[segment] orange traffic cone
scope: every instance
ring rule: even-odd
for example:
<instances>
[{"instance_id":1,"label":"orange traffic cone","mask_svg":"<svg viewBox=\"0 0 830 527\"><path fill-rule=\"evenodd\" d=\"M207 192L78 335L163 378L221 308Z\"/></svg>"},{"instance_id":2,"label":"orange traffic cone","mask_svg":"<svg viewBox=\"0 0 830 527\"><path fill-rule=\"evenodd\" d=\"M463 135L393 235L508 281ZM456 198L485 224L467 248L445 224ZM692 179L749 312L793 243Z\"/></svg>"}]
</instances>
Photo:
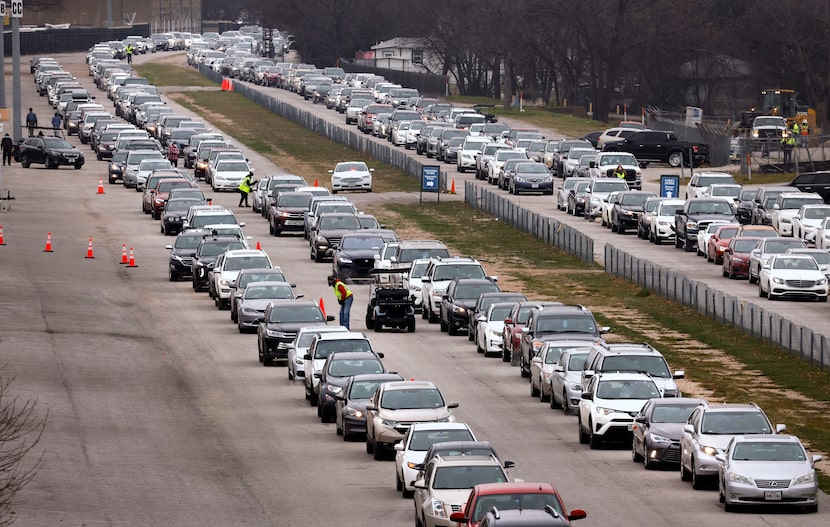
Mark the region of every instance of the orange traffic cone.
<instances>
[{"instance_id":1,"label":"orange traffic cone","mask_svg":"<svg viewBox=\"0 0 830 527\"><path fill-rule=\"evenodd\" d=\"M223 91L227 91L228 89L228 80L227 78L223 78L221 85L221 90Z\"/></svg>"},{"instance_id":2,"label":"orange traffic cone","mask_svg":"<svg viewBox=\"0 0 830 527\"><path fill-rule=\"evenodd\" d=\"M256 246L256 250L261 250L261 245L259 241L257 241Z\"/></svg>"},{"instance_id":3,"label":"orange traffic cone","mask_svg":"<svg viewBox=\"0 0 830 527\"><path fill-rule=\"evenodd\" d=\"M324 317L326 317L326 312L325 310L323 298L321 297L319 300L319 307Z\"/></svg>"},{"instance_id":4,"label":"orange traffic cone","mask_svg":"<svg viewBox=\"0 0 830 527\"><path fill-rule=\"evenodd\" d=\"M454 177L451 182L451 186L450 193L452 194L456 194L455 184Z\"/></svg>"},{"instance_id":5,"label":"orange traffic cone","mask_svg":"<svg viewBox=\"0 0 830 527\"><path fill-rule=\"evenodd\" d=\"M130 247L129 252L129 260L128 267L138 267L138 266L135 262L134 252L132 247Z\"/></svg>"},{"instance_id":6,"label":"orange traffic cone","mask_svg":"<svg viewBox=\"0 0 830 527\"><path fill-rule=\"evenodd\" d=\"M128 260L126 244L124 244L126 243L122 244L122 255L120 264L126 265L129 264L129 260Z\"/></svg>"},{"instance_id":7,"label":"orange traffic cone","mask_svg":"<svg viewBox=\"0 0 830 527\"><path fill-rule=\"evenodd\" d=\"M97 192L97 194L105 194L102 177L100 177L99 180Z\"/></svg>"},{"instance_id":8,"label":"orange traffic cone","mask_svg":"<svg viewBox=\"0 0 830 527\"><path fill-rule=\"evenodd\" d=\"M6 245L4 241L3 227L0 224L0 245Z\"/></svg>"},{"instance_id":9,"label":"orange traffic cone","mask_svg":"<svg viewBox=\"0 0 830 527\"><path fill-rule=\"evenodd\" d=\"M51 232L47 232L47 238L45 247L43 251L44 252L53 252L52 247L52 237Z\"/></svg>"},{"instance_id":10,"label":"orange traffic cone","mask_svg":"<svg viewBox=\"0 0 830 527\"><path fill-rule=\"evenodd\" d=\"M318 187L319 185L319 183L317 179L315 179L314 184L315 187Z\"/></svg>"},{"instance_id":11,"label":"orange traffic cone","mask_svg":"<svg viewBox=\"0 0 830 527\"><path fill-rule=\"evenodd\" d=\"M87 259L94 259L93 246L93 239L89 238L88 244L88 248L87 253L85 257Z\"/></svg>"}]
</instances>

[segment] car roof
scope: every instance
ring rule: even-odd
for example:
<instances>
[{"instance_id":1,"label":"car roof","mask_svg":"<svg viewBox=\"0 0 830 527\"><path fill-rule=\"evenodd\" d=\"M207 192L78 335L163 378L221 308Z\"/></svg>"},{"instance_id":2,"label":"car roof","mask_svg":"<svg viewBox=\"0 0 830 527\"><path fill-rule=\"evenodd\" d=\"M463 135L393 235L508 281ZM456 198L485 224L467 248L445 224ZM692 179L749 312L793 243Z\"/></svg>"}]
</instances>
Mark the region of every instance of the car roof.
<instances>
[{"instance_id":1,"label":"car roof","mask_svg":"<svg viewBox=\"0 0 830 527\"><path fill-rule=\"evenodd\" d=\"M651 376L645 373L629 372L620 372L612 371L610 372L606 372L596 373L600 381L619 380L646 380L654 382Z\"/></svg>"},{"instance_id":2,"label":"car roof","mask_svg":"<svg viewBox=\"0 0 830 527\"><path fill-rule=\"evenodd\" d=\"M411 430L466 430L470 429L468 424L461 422L448 422L444 423L436 422L419 422L417 423L413 423L410 427Z\"/></svg>"},{"instance_id":3,"label":"car roof","mask_svg":"<svg viewBox=\"0 0 830 527\"><path fill-rule=\"evenodd\" d=\"M368 340L367 336L362 333L356 332L330 332L332 331L324 333L317 336L318 340Z\"/></svg>"},{"instance_id":4,"label":"car roof","mask_svg":"<svg viewBox=\"0 0 830 527\"><path fill-rule=\"evenodd\" d=\"M327 357L327 361L353 360L360 359L379 359L378 355L372 352L353 352L344 352L332 353Z\"/></svg>"},{"instance_id":5,"label":"car roof","mask_svg":"<svg viewBox=\"0 0 830 527\"><path fill-rule=\"evenodd\" d=\"M751 434L747 435L734 436L733 440L735 442L743 442L750 441L755 442L759 441L764 442L788 442L802 444L799 438L795 436L787 434Z\"/></svg>"},{"instance_id":6,"label":"car roof","mask_svg":"<svg viewBox=\"0 0 830 527\"><path fill-rule=\"evenodd\" d=\"M684 397L669 397L665 398L656 398L652 400L654 406L696 406L708 404L705 399Z\"/></svg>"},{"instance_id":7,"label":"car roof","mask_svg":"<svg viewBox=\"0 0 830 527\"><path fill-rule=\"evenodd\" d=\"M716 403L714 404L705 404L705 412L744 412L749 410L756 411L763 413L759 407L753 403Z\"/></svg>"},{"instance_id":8,"label":"car roof","mask_svg":"<svg viewBox=\"0 0 830 527\"><path fill-rule=\"evenodd\" d=\"M430 389L437 388L433 382L427 381L413 381L412 380L408 381L392 382L384 384L384 390L388 391L391 390L400 390L416 388L426 389Z\"/></svg>"},{"instance_id":9,"label":"car roof","mask_svg":"<svg viewBox=\"0 0 830 527\"><path fill-rule=\"evenodd\" d=\"M432 458L431 462L435 465L443 466L450 465L460 465L464 466L473 465L496 465L500 467L503 465L494 454L486 455L477 454L475 455L455 455L443 456L439 454Z\"/></svg>"},{"instance_id":10,"label":"car roof","mask_svg":"<svg viewBox=\"0 0 830 527\"><path fill-rule=\"evenodd\" d=\"M496 495L518 493L534 493L559 494L552 484L545 482L504 482L500 483L480 483L473 488L477 489L478 496L487 495Z\"/></svg>"},{"instance_id":11,"label":"car roof","mask_svg":"<svg viewBox=\"0 0 830 527\"><path fill-rule=\"evenodd\" d=\"M361 374L352 376L352 382L365 381L370 381L393 382L398 380L402 380L402 378L399 374L393 373L384 373L380 374L374 373L370 373L368 374Z\"/></svg>"}]
</instances>

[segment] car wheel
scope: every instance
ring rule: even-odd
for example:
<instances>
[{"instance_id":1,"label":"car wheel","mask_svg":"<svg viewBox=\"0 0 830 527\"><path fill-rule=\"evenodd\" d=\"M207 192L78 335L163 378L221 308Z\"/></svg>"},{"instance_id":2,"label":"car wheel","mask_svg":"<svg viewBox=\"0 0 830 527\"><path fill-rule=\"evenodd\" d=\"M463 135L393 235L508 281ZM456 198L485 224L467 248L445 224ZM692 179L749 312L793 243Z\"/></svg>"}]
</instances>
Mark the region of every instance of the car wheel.
<instances>
[{"instance_id":1,"label":"car wheel","mask_svg":"<svg viewBox=\"0 0 830 527\"><path fill-rule=\"evenodd\" d=\"M438 316L434 314L433 310L430 308L428 311L428 322L430 323L434 323L439 321L439 317Z\"/></svg>"},{"instance_id":2,"label":"car wheel","mask_svg":"<svg viewBox=\"0 0 830 527\"><path fill-rule=\"evenodd\" d=\"M702 490L707 488L707 482L705 478L697 474L695 468L694 460L692 460L691 473L692 484L692 488L696 490Z\"/></svg>"},{"instance_id":3,"label":"car wheel","mask_svg":"<svg viewBox=\"0 0 830 527\"><path fill-rule=\"evenodd\" d=\"M681 460L680 467L680 475L681 481L682 481L686 482L691 480L691 476L690 472L686 469Z\"/></svg>"},{"instance_id":4,"label":"car wheel","mask_svg":"<svg viewBox=\"0 0 830 527\"><path fill-rule=\"evenodd\" d=\"M467 337L470 342L474 341L474 334L472 330L472 328L470 328L467 333Z\"/></svg>"},{"instance_id":5,"label":"car wheel","mask_svg":"<svg viewBox=\"0 0 830 527\"><path fill-rule=\"evenodd\" d=\"M592 432L593 428L593 425L591 421L589 421L589 445L592 450L600 449L602 445L602 441L600 437Z\"/></svg>"},{"instance_id":6,"label":"car wheel","mask_svg":"<svg viewBox=\"0 0 830 527\"><path fill-rule=\"evenodd\" d=\"M406 327L406 331L410 333L414 332L415 330L415 322L414 315L407 323Z\"/></svg>"},{"instance_id":7,"label":"car wheel","mask_svg":"<svg viewBox=\"0 0 830 527\"><path fill-rule=\"evenodd\" d=\"M758 292L758 296L762 298L766 296L768 296L763 289L759 281Z\"/></svg>"},{"instance_id":8,"label":"car wheel","mask_svg":"<svg viewBox=\"0 0 830 527\"><path fill-rule=\"evenodd\" d=\"M29 168L30 166L30 162L28 156L24 153L21 157L21 164L23 168Z\"/></svg>"},{"instance_id":9,"label":"car wheel","mask_svg":"<svg viewBox=\"0 0 830 527\"><path fill-rule=\"evenodd\" d=\"M667 160L668 163L671 167L676 168L680 167L683 162L683 154L680 152L671 152Z\"/></svg>"},{"instance_id":10,"label":"car wheel","mask_svg":"<svg viewBox=\"0 0 830 527\"><path fill-rule=\"evenodd\" d=\"M557 409L561 408L566 415L568 413L566 409L567 401L567 394L564 390L562 394L563 400L562 404L558 402L552 392L550 398L550 405L551 409Z\"/></svg>"},{"instance_id":11,"label":"car wheel","mask_svg":"<svg viewBox=\"0 0 830 527\"><path fill-rule=\"evenodd\" d=\"M294 381L295 377L295 374L292 368L289 366L287 369L288 380Z\"/></svg>"},{"instance_id":12,"label":"car wheel","mask_svg":"<svg viewBox=\"0 0 830 527\"><path fill-rule=\"evenodd\" d=\"M456 336L458 333L458 328L457 328L453 325L448 323L447 326L447 331L448 335L452 336Z\"/></svg>"},{"instance_id":13,"label":"car wheel","mask_svg":"<svg viewBox=\"0 0 830 527\"><path fill-rule=\"evenodd\" d=\"M540 402L549 402L550 399L552 399L552 394L548 393L548 394L545 393L544 386L540 384L540 395L539 393Z\"/></svg>"},{"instance_id":14,"label":"car wheel","mask_svg":"<svg viewBox=\"0 0 830 527\"><path fill-rule=\"evenodd\" d=\"M589 442L589 434L587 434L583 431L581 423L581 416L579 416L578 419L578 435L579 443L582 444L588 444Z\"/></svg>"},{"instance_id":15,"label":"car wheel","mask_svg":"<svg viewBox=\"0 0 830 527\"><path fill-rule=\"evenodd\" d=\"M529 385L530 383L530 393L531 397L539 397L540 393L540 390L536 388L532 376Z\"/></svg>"},{"instance_id":16,"label":"car wheel","mask_svg":"<svg viewBox=\"0 0 830 527\"><path fill-rule=\"evenodd\" d=\"M179 280L179 276L178 273L174 272L173 270L169 270L168 273L168 277L169 281L174 282Z\"/></svg>"},{"instance_id":17,"label":"car wheel","mask_svg":"<svg viewBox=\"0 0 830 527\"><path fill-rule=\"evenodd\" d=\"M380 461L384 459L384 452L379 448L377 444L374 444L373 449L373 459L377 461Z\"/></svg>"},{"instance_id":18,"label":"car wheel","mask_svg":"<svg viewBox=\"0 0 830 527\"><path fill-rule=\"evenodd\" d=\"M502 353L502 361L507 363L511 362L512 354L513 353L509 352L506 348L503 348Z\"/></svg>"},{"instance_id":19,"label":"car wheel","mask_svg":"<svg viewBox=\"0 0 830 527\"><path fill-rule=\"evenodd\" d=\"M404 486L396 470L396 476L395 474L396 484L396 490L400 492L404 490Z\"/></svg>"},{"instance_id":20,"label":"car wheel","mask_svg":"<svg viewBox=\"0 0 830 527\"><path fill-rule=\"evenodd\" d=\"M74 167L76 170L80 170L81 169L83 165L81 164L75 164Z\"/></svg>"},{"instance_id":21,"label":"car wheel","mask_svg":"<svg viewBox=\"0 0 830 527\"><path fill-rule=\"evenodd\" d=\"M691 240L687 239L684 244L684 251L687 252L692 252L695 248Z\"/></svg>"},{"instance_id":22,"label":"car wheel","mask_svg":"<svg viewBox=\"0 0 830 527\"><path fill-rule=\"evenodd\" d=\"M683 242L676 234L675 236L675 248L679 248L683 247Z\"/></svg>"},{"instance_id":23,"label":"car wheel","mask_svg":"<svg viewBox=\"0 0 830 527\"><path fill-rule=\"evenodd\" d=\"M748 280L750 284L753 284L757 282L758 280L758 278L754 276L753 275L751 268L748 271Z\"/></svg>"},{"instance_id":24,"label":"car wheel","mask_svg":"<svg viewBox=\"0 0 830 527\"><path fill-rule=\"evenodd\" d=\"M365 444L365 449L367 454L373 454L374 452L374 445L373 443L367 435L367 436Z\"/></svg>"},{"instance_id":25,"label":"car wheel","mask_svg":"<svg viewBox=\"0 0 830 527\"><path fill-rule=\"evenodd\" d=\"M617 233L620 234L624 234L626 229L622 224L619 224L617 227Z\"/></svg>"},{"instance_id":26,"label":"car wheel","mask_svg":"<svg viewBox=\"0 0 830 527\"><path fill-rule=\"evenodd\" d=\"M722 276L725 277L732 278L731 273L726 267L722 267Z\"/></svg>"},{"instance_id":27,"label":"car wheel","mask_svg":"<svg viewBox=\"0 0 830 527\"><path fill-rule=\"evenodd\" d=\"M448 332L449 327L448 326L443 320L442 318L439 322L440 324L440 331L443 332Z\"/></svg>"},{"instance_id":28,"label":"car wheel","mask_svg":"<svg viewBox=\"0 0 830 527\"><path fill-rule=\"evenodd\" d=\"M632 443L631 456L633 462L638 463L643 461L644 457L637 451L635 442L633 440Z\"/></svg>"},{"instance_id":29,"label":"car wheel","mask_svg":"<svg viewBox=\"0 0 830 527\"><path fill-rule=\"evenodd\" d=\"M612 219L611 226L611 231L613 232L617 232L618 230L617 224L613 222L613 220Z\"/></svg>"},{"instance_id":30,"label":"car wheel","mask_svg":"<svg viewBox=\"0 0 830 527\"><path fill-rule=\"evenodd\" d=\"M696 249L696 256L700 256L698 257L704 256L704 254L699 246L699 244Z\"/></svg>"}]
</instances>

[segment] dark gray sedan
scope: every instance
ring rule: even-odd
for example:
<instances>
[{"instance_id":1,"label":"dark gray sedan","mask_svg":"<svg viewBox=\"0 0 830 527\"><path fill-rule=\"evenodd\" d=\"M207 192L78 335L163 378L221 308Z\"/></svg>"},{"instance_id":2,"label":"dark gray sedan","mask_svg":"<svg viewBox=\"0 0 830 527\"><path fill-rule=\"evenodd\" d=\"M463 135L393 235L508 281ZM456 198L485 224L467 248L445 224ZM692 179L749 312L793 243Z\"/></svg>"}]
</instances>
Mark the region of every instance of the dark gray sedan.
<instances>
[{"instance_id":1,"label":"dark gray sedan","mask_svg":"<svg viewBox=\"0 0 830 527\"><path fill-rule=\"evenodd\" d=\"M291 284L287 282L269 281L255 281L249 283L245 288L238 303L237 314L237 324L240 333L255 329L263 318L269 303L274 300L293 300L304 295L296 295Z\"/></svg>"},{"instance_id":2,"label":"dark gray sedan","mask_svg":"<svg viewBox=\"0 0 830 527\"><path fill-rule=\"evenodd\" d=\"M680 438L682 429L692 411L700 405L706 403L704 399L678 397L654 399L649 400L635 417L633 429L632 460L636 462L643 462L646 469L653 469L659 464L678 464L680 460Z\"/></svg>"}]
</instances>

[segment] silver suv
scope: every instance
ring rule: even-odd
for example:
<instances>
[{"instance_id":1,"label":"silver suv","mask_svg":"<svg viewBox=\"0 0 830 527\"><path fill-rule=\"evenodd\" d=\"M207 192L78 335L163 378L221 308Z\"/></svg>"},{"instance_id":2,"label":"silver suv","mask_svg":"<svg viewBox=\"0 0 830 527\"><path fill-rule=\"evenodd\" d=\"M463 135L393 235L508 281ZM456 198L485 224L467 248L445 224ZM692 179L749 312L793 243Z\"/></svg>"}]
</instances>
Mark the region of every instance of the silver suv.
<instances>
[{"instance_id":1,"label":"silver suv","mask_svg":"<svg viewBox=\"0 0 830 527\"><path fill-rule=\"evenodd\" d=\"M452 257L447 258L439 257L432 258L422 279L422 295L424 307L422 313L423 319L428 319L431 324L439 321L441 303L447 287L452 280L458 278L489 278L494 281L496 277L487 277L483 267L476 259L464 257Z\"/></svg>"},{"instance_id":2,"label":"silver suv","mask_svg":"<svg viewBox=\"0 0 830 527\"><path fill-rule=\"evenodd\" d=\"M672 372L661 352L646 343L620 343L610 344L600 341L592 344L591 349L583 367L581 379L582 386L585 390L591 378L596 374L607 372L622 372L645 373L651 376L663 397L680 397L680 392L674 380L686 377L683 370Z\"/></svg>"}]
</instances>

